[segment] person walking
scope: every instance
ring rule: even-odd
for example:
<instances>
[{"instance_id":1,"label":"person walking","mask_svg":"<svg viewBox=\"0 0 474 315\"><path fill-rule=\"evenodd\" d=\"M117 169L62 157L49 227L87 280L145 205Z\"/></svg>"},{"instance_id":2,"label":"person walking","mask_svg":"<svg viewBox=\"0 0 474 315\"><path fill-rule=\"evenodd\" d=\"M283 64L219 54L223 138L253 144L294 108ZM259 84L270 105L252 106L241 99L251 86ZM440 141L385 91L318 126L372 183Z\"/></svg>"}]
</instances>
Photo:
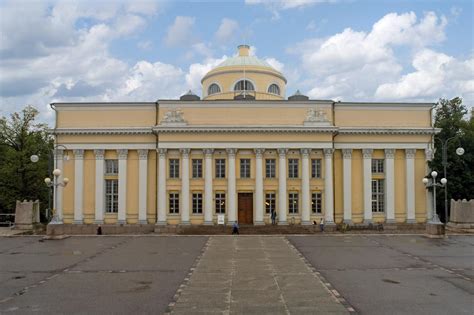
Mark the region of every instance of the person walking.
<instances>
[{"instance_id":1,"label":"person walking","mask_svg":"<svg viewBox=\"0 0 474 315\"><path fill-rule=\"evenodd\" d=\"M277 211L273 210L272 209L271 216L272 225L276 225L276 212Z\"/></svg>"},{"instance_id":2,"label":"person walking","mask_svg":"<svg viewBox=\"0 0 474 315\"><path fill-rule=\"evenodd\" d=\"M325 219L321 218L320 225L320 231L323 232L324 232L324 220Z\"/></svg>"},{"instance_id":3,"label":"person walking","mask_svg":"<svg viewBox=\"0 0 474 315\"><path fill-rule=\"evenodd\" d=\"M236 220L233 224L232 233L232 235L236 234L239 235L239 226Z\"/></svg>"}]
</instances>

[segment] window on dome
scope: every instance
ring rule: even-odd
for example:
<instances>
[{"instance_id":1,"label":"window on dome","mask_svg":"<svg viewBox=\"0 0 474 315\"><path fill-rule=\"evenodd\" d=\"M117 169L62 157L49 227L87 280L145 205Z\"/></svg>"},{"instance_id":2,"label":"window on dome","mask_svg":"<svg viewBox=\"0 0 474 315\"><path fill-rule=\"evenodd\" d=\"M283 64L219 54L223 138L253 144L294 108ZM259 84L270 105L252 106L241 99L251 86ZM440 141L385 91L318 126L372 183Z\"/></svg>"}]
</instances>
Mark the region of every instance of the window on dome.
<instances>
[{"instance_id":1,"label":"window on dome","mask_svg":"<svg viewBox=\"0 0 474 315\"><path fill-rule=\"evenodd\" d=\"M214 94L219 93L221 92L220 87L216 84L214 83L210 85L208 89L208 95L210 95Z\"/></svg>"},{"instance_id":2,"label":"window on dome","mask_svg":"<svg viewBox=\"0 0 474 315\"><path fill-rule=\"evenodd\" d=\"M250 81L246 80L242 80L238 82L237 82L234 87L234 91L252 91L254 90L254 86L253 85Z\"/></svg>"},{"instance_id":3,"label":"window on dome","mask_svg":"<svg viewBox=\"0 0 474 315\"><path fill-rule=\"evenodd\" d=\"M268 93L280 95L280 90L278 85L276 84L271 84L268 89Z\"/></svg>"}]
</instances>

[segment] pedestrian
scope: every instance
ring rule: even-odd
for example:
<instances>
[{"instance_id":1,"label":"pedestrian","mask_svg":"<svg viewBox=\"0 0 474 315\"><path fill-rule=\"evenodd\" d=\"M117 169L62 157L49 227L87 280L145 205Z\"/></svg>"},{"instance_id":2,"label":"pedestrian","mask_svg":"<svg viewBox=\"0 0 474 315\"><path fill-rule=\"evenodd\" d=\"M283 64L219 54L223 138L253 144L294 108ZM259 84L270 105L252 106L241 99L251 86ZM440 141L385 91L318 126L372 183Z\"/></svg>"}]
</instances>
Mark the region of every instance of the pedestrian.
<instances>
[{"instance_id":1,"label":"pedestrian","mask_svg":"<svg viewBox=\"0 0 474 315\"><path fill-rule=\"evenodd\" d=\"M272 225L276 225L276 212L277 211L273 210L272 209L271 216Z\"/></svg>"},{"instance_id":2,"label":"pedestrian","mask_svg":"<svg viewBox=\"0 0 474 315\"><path fill-rule=\"evenodd\" d=\"M239 235L239 226L236 220L233 224L232 232L233 236L235 234Z\"/></svg>"},{"instance_id":3,"label":"pedestrian","mask_svg":"<svg viewBox=\"0 0 474 315\"><path fill-rule=\"evenodd\" d=\"M320 231L323 232L324 232L324 220L325 219L321 218L320 225Z\"/></svg>"}]
</instances>

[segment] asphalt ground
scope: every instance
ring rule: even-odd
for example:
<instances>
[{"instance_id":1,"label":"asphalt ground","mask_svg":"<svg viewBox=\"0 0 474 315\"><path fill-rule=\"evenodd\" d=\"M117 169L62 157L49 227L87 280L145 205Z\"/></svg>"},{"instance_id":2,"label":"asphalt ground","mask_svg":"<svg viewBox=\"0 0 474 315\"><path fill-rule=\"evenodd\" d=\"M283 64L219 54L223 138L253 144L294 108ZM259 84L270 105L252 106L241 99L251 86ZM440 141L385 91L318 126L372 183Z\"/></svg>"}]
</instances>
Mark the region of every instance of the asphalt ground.
<instances>
[{"instance_id":1,"label":"asphalt ground","mask_svg":"<svg viewBox=\"0 0 474 315\"><path fill-rule=\"evenodd\" d=\"M322 282L342 298L360 314L474 314L474 236L451 236L447 239L429 239L419 235L330 235L288 236L289 243L281 244L272 236L240 236L80 236L54 241L42 241L41 236L0 237L0 314L23 314L33 312L39 314L161 314L170 310L180 311L180 293L190 301L194 299L186 288L192 287L192 279L206 280L209 288L220 280L197 269L200 261L206 268L206 252L214 259L207 260L211 269L217 266L218 272L227 272L226 259L232 258L234 275L241 272L235 283L239 292L235 291L234 309L257 313L259 309L245 308L252 301L256 307L262 298L261 310L265 310L267 305L282 309L271 299L284 297L286 314L298 314L305 307L318 306L317 298L322 290L315 291L314 282L305 285L303 280L308 279L307 270L313 268L313 274L320 274ZM287 250L292 244L306 260L305 265L288 257ZM268 275L278 285L294 287L286 292L275 288L262 273L274 269ZM300 281L294 281L294 275L301 273ZM217 240L216 247L212 250L212 240ZM306 309L306 313L313 314L313 309ZM205 282L197 282L197 288ZM259 270L259 261L264 263ZM285 236L275 236L283 240Z\"/></svg>"},{"instance_id":2,"label":"asphalt ground","mask_svg":"<svg viewBox=\"0 0 474 315\"><path fill-rule=\"evenodd\" d=\"M327 281L361 314L474 314L474 236L451 236L447 239L430 239L423 236L355 235L339 236L290 236L289 240Z\"/></svg>"},{"instance_id":3,"label":"asphalt ground","mask_svg":"<svg viewBox=\"0 0 474 315\"><path fill-rule=\"evenodd\" d=\"M44 241L39 237L22 237L0 238L0 313L73 314L161 314L165 312L175 293L195 262L207 240L207 237L175 237L171 236L149 237L123 236L119 237L72 237L62 240Z\"/></svg>"}]
</instances>

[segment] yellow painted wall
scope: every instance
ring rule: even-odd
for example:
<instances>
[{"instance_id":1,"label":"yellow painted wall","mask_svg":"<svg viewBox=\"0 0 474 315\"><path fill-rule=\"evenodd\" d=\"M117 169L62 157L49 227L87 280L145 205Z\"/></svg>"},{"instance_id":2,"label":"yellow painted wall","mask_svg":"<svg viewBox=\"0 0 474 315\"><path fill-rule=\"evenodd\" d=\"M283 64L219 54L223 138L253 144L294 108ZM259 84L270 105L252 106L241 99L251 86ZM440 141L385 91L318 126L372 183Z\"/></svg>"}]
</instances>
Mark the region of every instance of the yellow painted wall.
<instances>
[{"instance_id":1,"label":"yellow painted wall","mask_svg":"<svg viewBox=\"0 0 474 315\"><path fill-rule=\"evenodd\" d=\"M265 134L259 133L237 134L216 134L212 133L196 134L191 133L185 134L172 134L164 133L160 135L160 142L168 142L172 143L185 142L191 142L202 143L203 141L212 143L221 142L225 143L238 142L331 142L331 134L284 134L286 133L278 134Z\"/></svg>"},{"instance_id":2,"label":"yellow painted wall","mask_svg":"<svg viewBox=\"0 0 474 315\"><path fill-rule=\"evenodd\" d=\"M123 107L110 107L107 109L98 108L89 110L58 110L58 128L73 128L82 127L87 128L122 127L146 127L155 125L155 107L150 107L145 109L138 107L133 108L133 104L130 109L123 109Z\"/></svg>"},{"instance_id":3,"label":"yellow painted wall","mask_svg":"<svg viewBox=\"0 0 474 315\"><path fill-rule=\"evenodd\" d=\"M377 127L375 126L384 127L397 126L412 127L430 127L431 120L430 112L430 108L422 108L419 110L387 110L367 109L338 109L336 106L335 115L335 124L338 126L364 126Z\"/></svg>"},{"instance_id":4,"label":"yellow painted wall","mask_svg":"<svg viewBox=\"0 0 474 315\"><path fill-rule=\"evenodd\" d=\"M156 144L156 139L155 135L151 134L149 135L58 135L58 143L76 143L80 144L109 143L121 144L130 143L145 143Z\"/></svg>"},{"instance_id":5,"label":"yellow painted wall","mask_svg":"<svg viewBox=\"0 0 474 315\"><path fill-rule=\"evenodd\" d=\"M335 137L335 143L397 143L429 143L431 140L431 136L427 135L352 135L340 134Z\"/></svg>"}]
</instances>

